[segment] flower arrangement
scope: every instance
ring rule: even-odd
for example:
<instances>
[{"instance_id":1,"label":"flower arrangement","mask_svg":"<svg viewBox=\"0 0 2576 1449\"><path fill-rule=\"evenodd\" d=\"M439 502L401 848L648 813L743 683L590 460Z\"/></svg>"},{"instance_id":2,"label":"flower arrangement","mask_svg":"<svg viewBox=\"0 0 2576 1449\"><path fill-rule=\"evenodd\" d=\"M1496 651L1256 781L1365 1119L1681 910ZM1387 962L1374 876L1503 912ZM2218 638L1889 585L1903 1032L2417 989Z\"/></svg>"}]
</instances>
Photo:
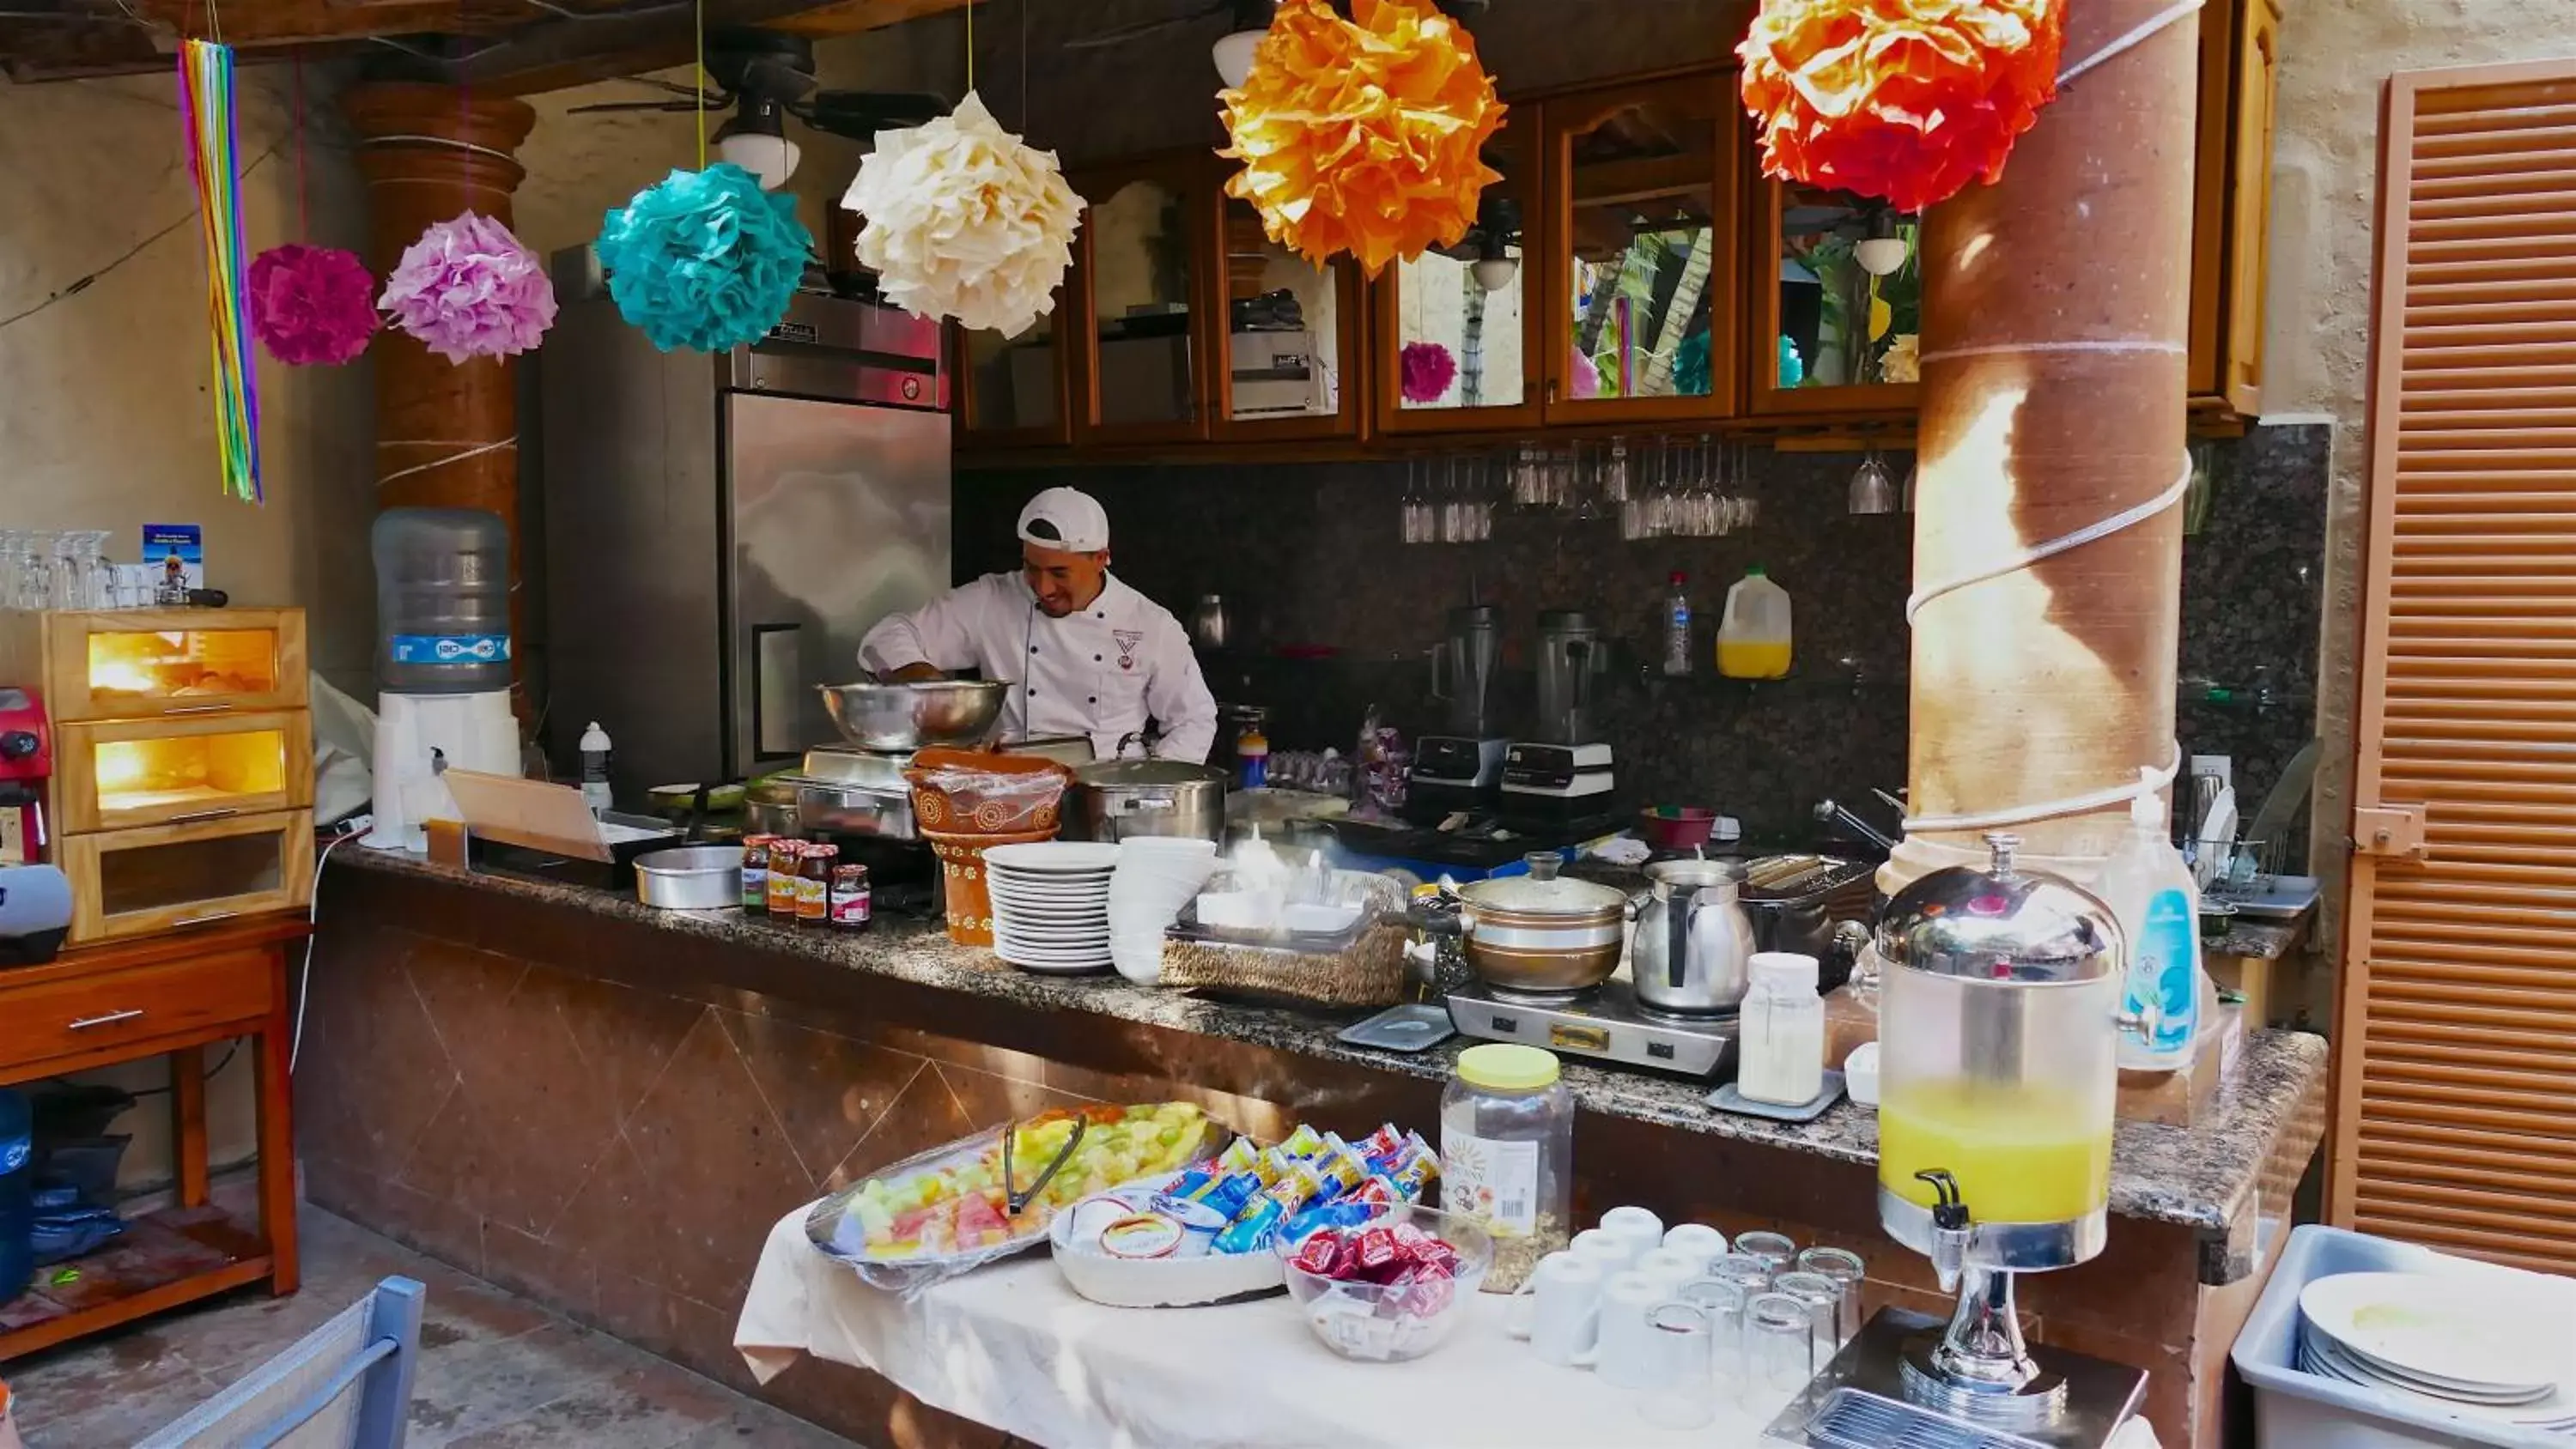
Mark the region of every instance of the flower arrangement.
<instances>
[{"instance_id":1,"label":"flower arrangement","mask_svg":"<svg viewBox=\"0 0 2576 1449\"><path fill-rule=\"evenodd\" d=\"M1918 211L1953 195L1974 178L1991 183L2000 176L2014 141L2055 95L2067 0L1764 0L1740 48L1742 100L1761 128L1764 171L1774 176L1885 199L1901 210Z\"/></svg>"},{"instance_id":2,"label":"flower arrangement","mask_svg":"<svg viewBox=\"0 0 2576 1449\"><path fill-rule=\"evenodd\" d=\"M1392 260L1417 258L1432 246L1456 244L1475 221L1480 192L1500 175L1482 162L1480 151L1506 113L1465 29L1421 0L1353 0L1350 20L1341 19L1324 0L1283 0L1241 86L1219 93L1231 146L1219 154L1245 163L1227 185L1228 194L1252 202L1270 238L1321 264L1337 254L1350 253L1373 278Z\"/></svg>"},{"instance_id":3,"label":"flower arrangement","mask_svg":"<svg viewBox=\"0 0 2576 1449\"><path fill-rule=\"evenodd\" d=\"M1064 180L1054 153L1035 150L1001 126L971 90L950 115L918 127L879 132L841 204L866 218L855 247L860 261L877 272L886 298L920 316L954 318L966 327L1016 335L1052 311L1084 202Z\"/></svg>"},{"instance_id":4,"label":"flower arrangement","mask_svg":"<svg viewBox=\"0 0 2576 1449\"><path fill-rule=\"evenodd\" d=\"M1457 375L1457 366L1451 351L1441 343L1416 341L1404 344L1399 353L1402 401L1418 405L1436 403L1447 394Z\"/></svg>"},{"instance_id":5,"label":"flower arrangement","mask_svg":"<svg viewBox=\"0 0 2576 1449\"><path fill-rule=\"evenodd\" d=\"M457 365L476 357L505 357L534 349L555 318L558 305L542 262L500 222L469 210L450 220L432 223L404 253L388 277L376 305L391 314L393 325Z\"/></svg>"},{"instance_id":6,"label":"flower arrangement","mask_svg":"<svg viewBox=\"0 0 2576 1449\"><path fill-rule=\"evenodd\" d=\"M272 357L287 365L342 365L361 355L381 322L372 301L376 285L359 258L348 250L289 243L267 249L252 260L247 273L251 330Z\"/></svg>"},{"instance_id":7,"label":"flower arrangement","mask_svg":"<svg viewBox=\"0 0 2576 1449\"><path fill-rule=\"evenodd\" d=\"M643 330L658 349L719 352L760 339L784 317L812 246L811 235L796 217L793 195L765 191L748 170L721 161L700 171L673 170L665 179L638 193L625 207L608 210L596 247L612 298L627 321Z\"/></svg>"}]
</instances>

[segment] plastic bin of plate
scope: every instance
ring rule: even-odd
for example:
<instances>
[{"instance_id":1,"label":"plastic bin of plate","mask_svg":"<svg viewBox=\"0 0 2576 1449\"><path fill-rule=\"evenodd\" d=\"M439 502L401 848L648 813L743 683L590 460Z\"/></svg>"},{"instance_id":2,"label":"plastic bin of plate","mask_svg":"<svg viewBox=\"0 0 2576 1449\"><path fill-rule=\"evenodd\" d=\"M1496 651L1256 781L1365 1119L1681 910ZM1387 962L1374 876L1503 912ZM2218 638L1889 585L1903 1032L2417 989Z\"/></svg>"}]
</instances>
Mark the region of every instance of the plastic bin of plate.
<instances>
[{"instance_id":1,"label":"plastic bin of plate","mask_svg":"<svg viewBox=\"0 0 2576 1449\"><path fill-rule=\"evenodd\" d=\"M1437 1172L1437 1155L1422 1138L1389 1124L1357 1143L1301 1125L1283 1142L1265 1150L1239 1138L1215 1160L1182 1171L1154 1175L1086 1198L1055 1218L1049 1236L1055 1262L1071 1288L1087 1299L1118 1307L1172 1307L1216 1304L1278 1292L1287 1286L1285 1252L1316 1232L1371 1223L1418 1203Z\"/></svg>"}]
</instances>

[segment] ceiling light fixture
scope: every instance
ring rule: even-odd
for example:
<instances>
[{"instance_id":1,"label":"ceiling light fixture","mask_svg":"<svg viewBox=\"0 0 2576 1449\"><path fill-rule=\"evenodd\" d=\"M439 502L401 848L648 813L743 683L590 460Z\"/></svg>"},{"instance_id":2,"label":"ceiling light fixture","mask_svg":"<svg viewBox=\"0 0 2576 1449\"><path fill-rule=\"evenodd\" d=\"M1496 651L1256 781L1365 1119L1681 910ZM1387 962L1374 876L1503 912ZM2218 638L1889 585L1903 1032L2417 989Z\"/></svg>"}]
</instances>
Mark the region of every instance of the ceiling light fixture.
<instances>
[{"instance_id":1,"label":"ceiling light fixture","mask_svg":"<svg viewBox=\"0 0 2576 1449\"><path fill-rule=\"evenodd\" d=\"M717 159L737 165L752 174L764 190L776 190L782 187L796 169L802 150L784 135L783 110L774 100L745 96L738 113L725 121L712 138Z\"/></svg>"},{"instance_id":2,"label":"ceiling light fixture","mask_svg":"<svg viewBox=\"0 0 2576 1449\"><path fill-rule=\"evenodd\" d=\"M1853 258L1866 273L1880 277L1891 275L1904 267L1910 248L1898 232L1895 214L1883 206L1870 212L1863 238L1854 244Z\"/></svg>"},{"instance_id":3,"label":"ceiling light fixture","mask_svg":"<svg viewBox=\"0 0 2576 1449\"><path fill-rule=\"evenodd\" d=\"M1228 88L1240 88L1247 78L1257 46L1266 33L1276 8L1276 0L1234 0L1232 31L1216 40L1212 47L1212 57L1218 73Z\"/></svg>"}]
</instances>

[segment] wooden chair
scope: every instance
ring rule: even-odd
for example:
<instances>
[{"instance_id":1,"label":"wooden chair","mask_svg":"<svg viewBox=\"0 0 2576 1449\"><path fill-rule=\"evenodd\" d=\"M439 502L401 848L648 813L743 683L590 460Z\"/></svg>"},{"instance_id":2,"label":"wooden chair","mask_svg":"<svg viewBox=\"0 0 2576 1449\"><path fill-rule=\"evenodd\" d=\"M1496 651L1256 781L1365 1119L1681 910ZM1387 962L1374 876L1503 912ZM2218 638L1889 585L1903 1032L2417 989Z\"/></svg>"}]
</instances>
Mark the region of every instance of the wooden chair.
<instances>
[{"instance_id":1,"label":"wooden chair","mask_svg":"<svg viewBox=\"0 0 2576 1449\"><path fill-rule=\"evenodd\" d=\"M382 1280L371 1293L209 1401L141 1442L140 1449L402 1449L412 1380L418 1354L425 1288L419 1282L395 1275Z\"/></svg>"}]
</instances>

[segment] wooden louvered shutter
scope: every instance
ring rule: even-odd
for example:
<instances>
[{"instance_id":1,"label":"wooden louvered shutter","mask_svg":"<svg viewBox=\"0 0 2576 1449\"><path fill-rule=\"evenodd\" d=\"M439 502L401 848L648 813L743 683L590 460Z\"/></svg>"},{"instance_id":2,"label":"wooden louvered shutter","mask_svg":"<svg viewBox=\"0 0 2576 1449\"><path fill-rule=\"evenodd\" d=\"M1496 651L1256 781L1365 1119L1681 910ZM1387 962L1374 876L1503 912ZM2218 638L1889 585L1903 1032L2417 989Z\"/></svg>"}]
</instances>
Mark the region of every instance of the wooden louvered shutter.
<instances>
[{"instance_id":1,"label":"wooden louvered shutter","mask_svg":"<svg viewBox=\"0 0 2576 1449\"><path fill-rule=\"evenodd\" d=\"M2329 1217L2348 1226L2543 1269L2576 1272L2576 60L2399 74L2389 82L2384 116L2370 414L2369 519L2355 774L2354 856L2339 1001Z\"/></svg>"}]
</instances>

